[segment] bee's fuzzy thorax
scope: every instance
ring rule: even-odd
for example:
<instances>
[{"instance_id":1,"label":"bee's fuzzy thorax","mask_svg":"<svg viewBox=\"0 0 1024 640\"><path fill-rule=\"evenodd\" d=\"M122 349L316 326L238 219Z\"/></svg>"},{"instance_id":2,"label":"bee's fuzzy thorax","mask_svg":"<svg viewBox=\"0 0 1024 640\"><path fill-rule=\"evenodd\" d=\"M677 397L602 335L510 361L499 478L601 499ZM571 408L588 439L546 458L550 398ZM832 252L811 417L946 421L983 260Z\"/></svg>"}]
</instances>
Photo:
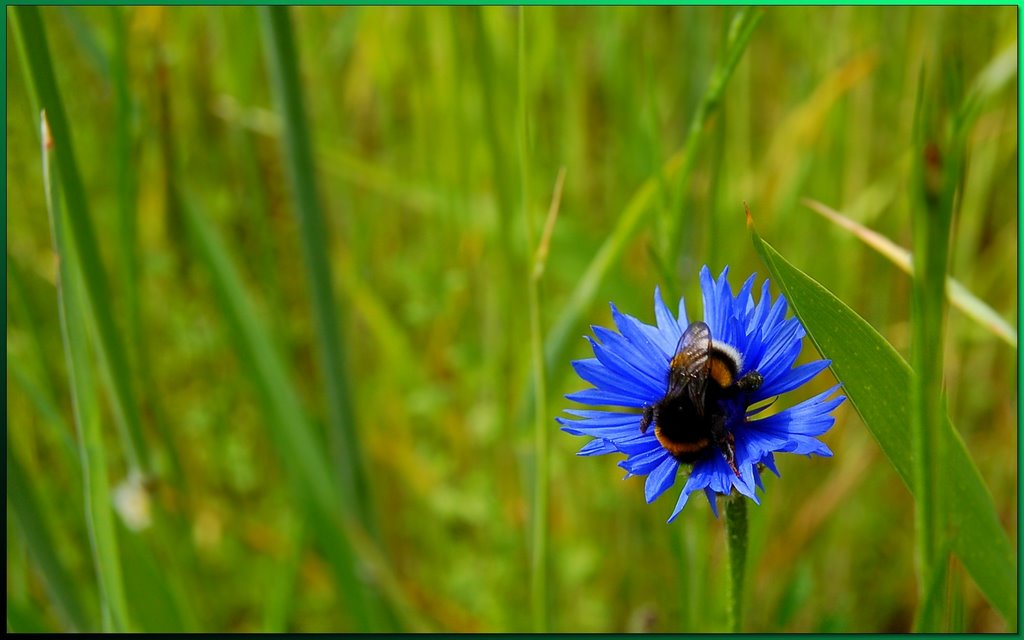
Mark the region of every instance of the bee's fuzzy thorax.
<instances>
[{"instance_id":1,"label":"bee's fuzzy thorax","mask_svg":"<svg viewBox=\"0 0 1024 640\"><path fill-rule=\"evenodd\" d=\"M737 377L743 368L743 359L741 354L732 346L723 342L712 342L712 350L717 352L723 357L729 360L730 364L734 366L734 370L733 375Z\"/></svg>"}]
</instances>

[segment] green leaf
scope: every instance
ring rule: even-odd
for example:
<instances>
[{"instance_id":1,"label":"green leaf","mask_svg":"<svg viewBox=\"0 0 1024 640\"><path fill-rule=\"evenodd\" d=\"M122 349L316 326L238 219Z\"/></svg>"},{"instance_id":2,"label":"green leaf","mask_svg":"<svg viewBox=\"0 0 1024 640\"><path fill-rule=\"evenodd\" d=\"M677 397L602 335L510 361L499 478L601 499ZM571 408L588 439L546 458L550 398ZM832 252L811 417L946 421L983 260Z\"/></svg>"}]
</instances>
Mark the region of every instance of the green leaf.
<instances>
[{"instance_id":1,"label":"green leaf","mask_svg":"<svg viewBox=\"0 0 1024 640\"><path fill-rule=\"evenodd\" d=\"M777 251L761 239L751 225L751 233L755 248L822 356L832 360L831 370L843 384L846 395L911 493L915 494L911 456L910 409L911 369L894 348L862 318L818 283L785 260ZM1017 578L1014 549L999 520L994 502L962 439L947 418L942 423L948 443L943 469L945 508L952 548L990 603L1003 615L1011 629L1016 629Z\"/></svg>"}]
</instances>

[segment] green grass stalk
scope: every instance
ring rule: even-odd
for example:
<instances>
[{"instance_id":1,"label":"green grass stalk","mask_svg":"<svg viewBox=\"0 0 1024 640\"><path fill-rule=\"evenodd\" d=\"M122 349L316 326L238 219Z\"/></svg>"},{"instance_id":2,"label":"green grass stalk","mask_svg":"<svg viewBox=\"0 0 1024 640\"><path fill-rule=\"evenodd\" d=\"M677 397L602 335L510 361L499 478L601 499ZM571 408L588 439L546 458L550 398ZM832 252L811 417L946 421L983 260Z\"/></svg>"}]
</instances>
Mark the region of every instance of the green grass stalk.
<instances>
[{"instance_id":1,"label":"green grass stalk","mask_svg":"<svg viewBox=\"0 0 1024 640\"><path fill-rule=\"evenodd\" d=\"M667 160L661 169L662 175L648 178L631 197L613 229L585 269L548 336L545 346L545 364L549 371L563 360L569 347L569 339L577 333L580 321L591 305L600 284L640 225L658 193L659 180L685 182L695 160L707 119L717 110L727 83L750 39L761 14L758 10L744 8L737 13L730 29L726 55L713 72L703 99L691 123L684 146ZM678 216L673 216L667 223L670 237L678 236ZM676 255L678 244L677 240L664 255ZM530 397L526 399L526 406L531 407L535 399Z\"/></svg>"},{"instance_id":2,"label":"green grass stalk","mask_svg":"<svg viewBox=\"0 0 1024 640\"><path fill-rule=\"evenodd\" d=\"M725 521L729 562L729 599L728 603L729 631L733 633L739 633L742 628L743 596L748 539L748 529L747 498L739 495L733 495L726 500L726 517Z\"/></svg>"},{"instance_id":3,"label":"green grass stalk","mask_svg":"<svg viewBox=\"0 0 1024 640\"><path fill-rule=\"evenodd\" d=\"M302 561L302 555L307 538L305 524L301 521L286 520L284 529L288 534L288 545L281 567L271 575L272 582L268 586L263 612L261 633L284 633L288 631L287 623L294 606Z\"/></svg>"},{"instance_id":4,"label":"green grass stalk","mask_svg":"<svg viewBox=\"0 0 1024 640\"><path fill-rule=\"evenodd\" d=\"M548 506L550 471L548 434L550 427L546 414L546 395L543 359L543 340L540 317L539 272L532 261L527 266L527 300L530 330L530 350L535 394L534 431L533 506L531 539L530 590L532 629L534 633L546 633L549 627L548 588ZM526 17L524 8L519 6L517 28L517 80L518 90L517 145L519 165L521 213L526 224L528 247L536 246L536 227L530 207L530 153L528 97L525 45Z\"/></svg>"},{"instance_id":5,"label":"green grass stalk","mask_svg":"<svg viewBox=\"0 0 1024 640\"><path fill-rule=\"evenodd\" d=\"M534 444L536 455L535 464L533 538L531 565L531 598L535 632L546 632L550 625L548 577L550 470L550 434L552 427L546 400L546 378L543 355L543 335L540 318L541 299L540 294L540 283L544 270L554 224L558 214L565 175L564 167L558 174L546 222L534 255L528 285L528 301L530 320L530 343L532 372L534 379L534 390L537 400L534 413Z\"/></svg>"},{"instance_id":6,"label":"green grass stalk","mask_svg":"<svg viewBox=\"0 0 1024 640\"><path fill-rule=\"evenodd\" d=\"M112 156L117 198L118 239L120 261L118 273L121 279L121 292L124 302L126 341L130 349L139 349L142 344L139 313L138 270L138 253L136 248L137 220L134 203L136 186L135 164L132 160L132 126L133 122L131 100L127 84L127 28L122 7L110 7L111 30L114 36L112 54L109 59L110 74L114 91L116 113L113 151ZM133 364L138 368L140 358L136 351Z\"/></svg>"},{"instance_id":7,"label":"green grass stalk","mask_svg":"<svg viewBox=\"0 0 1024 640\"><path fill-rule=\"evenodd\" d=\"M691 120L684 145L682 167L679 175L676 179L680 194L688 181L704 138L705 128L711 117L720 110L725 89L750 40L763 12L755 7L740 7L734 16L728 31L724 54L713 69L702 99ZM682 196L673 199L673 206L665 211L667 218L664 222L663 255L669 258L679 255L682 242L681 231L682 218L679 214Z\"/></svg>"},{"instance_id":8,"label":"green grass stalk","mask_svg":"<svg viewBox=\"0 0 1024 640\"><path fill-rule=\"evenodd\" d=\"M512 222L516 213L515 173L508 160L513 146L503 134L512 115L504 106L509 100L502 92L504 84L495 81L503 75L503 69L496 59L497 39L492 43L484 17L486 6L453 9L467 16L469 56L476 80L483 110L482 125L496 198L497 222L488 241L496 255L493 260L488 260L488 282L482 297L483 316L482 325L483 347L487 364L484 374L488 382L483 391L495 406L504 406L508 401L508 390L512 385L510 373L514 368L515 356L508 336L515 330L514 319L504 312L502 304L520 286L512 242ZM500 409L493 415L499 432L511 435L512 420Z\"/></svg>"},{"instance_id":9,"label":"green grass stalk","mask_svg":"<svg viewBox=\"0 0 1024 640\"><path fill-rule=\"evenodd\" d=\"M46 352L44 344L45 339L37 314L33 312L28 290L25 270L8 253L6 257L6 267L9 278L7 287L14 295L7 301L9 311L22 322L30 338L32 358L25 358L26 365L31 364L33 369L37 369L38 384L46 393L51 404L57 405L55 400L57 393L55 383L56 374ZM12 364L10 356L7 361Z\"/></svg>"},{"instance_id":10,"label":"green grass stalk","mask_svg":"<svg viewBox=\"0 0 1024 640\"><path fill-rule=\"evenodd\" d=\"M269 435L288 469L293 491L298 503L309 508L313 532L333 569L346 605L345 609L357 630L368 631L373 629L366 611L367 588L358 575L355 556L336 525L338 518L347 519L337 485L333 482L328 462L315 438L299 398L288 376L286 365L261 324L226 248L213 229L186 197L182 199L186 225L193 239L196 253L205 266L238 355L257 390L258 399L263 403Z\"/></svg>"},{"instance_id":11,"label":"green grass stalk","mask_svg":"<svg viewBox=\"0 0 1024 640\"><path fill-rule=\"evenodd\" d=\"M919 77L915 125L915 150L920 157L916 158L914 180L919 190L911 201L915 272L912 286L911 343L911 429L913 453L913 477L917 491L915 503L915 565L917 573L918 599L914 622L914 631L933 633L939 630L937 601L930 586L939 582L935 574L938 568L936 554L938 536L936 470L937 463L931 413L935 408L930 392L930 381L938 370L935 356L928 352L943 350L941 344L923 342L935 335L933 303L928 286L928 250L936 250L931 244L931 236L938 228L938 222L931 224L928 217L936 213L935 193L927 193L934 185L926 186L925 179L934 179L935 167L927 166L929 158L925 155L938 147L927 147L923 110L925 109L924 72ZM929 170L934 175L925 177Z\"/></svg>"},{"instance_id":12,"label":"green grass stalk","mask_svg":"<svg viewBox=\"0 0 1024 640\"><path fill-rule=\"evenodd\" d=\"M299 63L288 7L262 7L261 12L267 57L274 97L282 116L285 165L292 187L307 277L311 291L318 345L317 354L325 385L332 450L342 493L342 508L353 515L369 530L373 530L365 475L345 364L344 344L341 338L341 323L333 293L327 245L327 228L319 203L307 121L299 75Z\"/></svg>"},{"instance_id":13,"label":"green grass stalk","mask_svg":"<svg viewBox=\"0 0 1024 640\"><path fill-rule=\"evenodd\" d=\"M387 558L377 547L373 537L341 509L339 489L331 480L328 463L314 437L296 390L289 379L285 363L261 323L223 242L186 196L183 201L186 224L200 259L204 262L237 353L251 379L266 413L269 433L289 472L296 503L308 508L311 533L322 550L338 581L347 614L356 629L363 631L375 630L374 612L368 610L369 586L360 575L364 571L368 572L400 616L404 625L412 631L427 631L430 627L420 616L396 578Z\"/></svg>"},{"instance_id":14,"label":"green grass stalk","mask_svg":"<svg viewBox=\"0 0 1024 640\"><path fill-rule=\"evenodd\" d=\"M43 588L61 623L65 625L66 630L84 632L97 628L95 614L91 615L82 599L84 590L76 582L58 554L58 536L48 525L49 520L44 512L46 503L39 494L39 490L13 448L8 442L6 454L7 501L11 520L24 543L33 566L42 580ZM21 631L14 623L10 611L11 601L8 595L8 630ZM8 566L8 580L13 579L14 569Z\"/></svg>"},{"instance_id":15,"label":"green grass stalk","mask_svg":"<svg viewBox=\"0 0 1024 640\"><path fill-rule=\"evenodd\" d=\"M74 156L69 124L55 78L44 27L37 6L12 7L12 31L29 69L30 88L38 107L47 113L52 138L59 153L55 154L55 181L59 182L67 211L69 244L77 257L82 274L86 316L95 329L98 348L110 390L114 416L130 466L145 473L150 470L149 456L143 436L139 412L131 385L131 374L124 346L110 310L110 288L100 257L95 233L92 226L88 203Z\"/></svg>"},{"instance_id":16,"label":"green grass stalk","mask_svg":"<svg viewBox=\"0 0 1024 640\"><path fill-rule=\"evenodd\" d=\"M541 321L540 282L530 273L526 293L526 303L529 309L529 337L530 357L534 371L534 391L537 395L534 414L534 448L535 452L534 477L534 517L532 521L532 552L530 556L530 603L535 633L547 633L549 624L548 603L548 502L551 478L551 447L548 433L551 429L550 418L547 414L547 403L544 398L547 391L544 372L544 354Z\"/></svg>"},{"instance_id":17,"label":"green grass stalk","mask_svg":"<svg viewBox=\"0 0 1024 640\"><path fill-rule=\"evenodd\" d=\"M914 278L912 288L911 323L911 364L914 374L911 389L914 475L917 492L915 504L916 539L916 561L918 572L918 605L913 626L920 632L941 631L943 614L938 590L945 582L943 575L948 563L939 550L945 545L943 509L944 484L940 477L940 469L945 459L945 444L940 426L945 414L943 387L944 334L946 303L945 289L955 192L960 179L961 148L937 141L931 119L935 116L926 106L925 80L923 71L919 77L918 100L914 131L917 156L913 172L916 193L912 203Z\"/></svg>"},{"instance_id":18,"label":"green grass stalk","mask_svg":"<svg viewBox=\"0 0 1024 640\"><path fill-rule=\"evenodd\" d=\"M89 366L89 345L76 277L79 273L77 255L69 248L64 234L59 189L53 178L54 156L61 154L54 146L44 112L41 119L43 172L45 192L52 234L53 250L58 259L59 271L57 286L59 315L75 423L79 436L79 448L85 490L86 520L99 587L104 631L124 632L131 630L107 473L106 451L101 428L99 407L93 376Z\"/></svg>"},{"instance_id":19,"label":"green grass stalk","mask_svg":"<svg viewBox=\"0 0 1024 640\"><path fill-rule=\"evenodd\" d=\"M117 293L124 299L120 311L124 316L125 344L130 370L137 373L139 385L139 406L148 407L166 456L168 477L187 491L187 477L183 472L179 453L175 444L157 385L154 380L150 345L142 326L139 271L141 266L138 247L138 211L136 205L139 177L138 159L134 149L138 121L128 85L129 67L128 27L123 7L110 7L110 25L114 37L108 63L115 101L115 130L111 156L115 178L117 223L116 238L118 248Z\"/></svg>"},{"instance_id":20,"label":"green grass stalk","mask_svg":"<svg viewBox=\"0 0 1024 640\"><path fill-rule=\"evenodd\" d=\"M55 382L56 377L46 353L40 315L34 311L31 305L23 268L8 254L6 262L9 286L12 295L9 301L10 325L17 324L25 329L30 338L31 357L17 357L9 352L8 359L8 373L13 376L53 431L60 443L62 456L60 462L74 469L76 474L80 471L77 467L78 461L77 446L73 440L73 430L69 427L60 408L59 395Z\"/></svg>"}]
</instances>

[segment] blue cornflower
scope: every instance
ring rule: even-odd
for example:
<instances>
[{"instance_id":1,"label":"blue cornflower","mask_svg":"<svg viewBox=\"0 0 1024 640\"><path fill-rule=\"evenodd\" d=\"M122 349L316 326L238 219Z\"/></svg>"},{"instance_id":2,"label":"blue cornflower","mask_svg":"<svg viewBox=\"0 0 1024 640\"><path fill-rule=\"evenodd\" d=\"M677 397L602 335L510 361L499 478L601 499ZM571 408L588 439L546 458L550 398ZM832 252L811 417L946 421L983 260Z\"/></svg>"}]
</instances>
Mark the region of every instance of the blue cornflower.
<instances>
[{"instance_id":1,"label":"blue cornflower","mask_svg":"<svg viewBox=\"0 0 1024 640\"><path fill-rule=\"evenodd\" d=\"M734 489L758 503L755 486L765 490L759 473L763 465L779 476L774 459L775 451L831 457L830 449L817 439L835 423L831 413L846 397L829 398L840 385L768 417L751 419L771 405L762 402L802 386L831 363L824 359L793 367L800 352L805 331L797 318L786 319L787 303L781 294L773 305L766 280L763 284L760 300L755 303L752 291L755 276L751 274L735 297L727 280L728 266L715 281L705 265L700 274L706 324L713 343L738 361L739 371L732 372L736 381L753 371L761 375L760 384L741 391L734 390L715 400L729 437L729 455L734 457L735 469L727 459L726 446L706 446L692 462L693 466L668 522L679 514L693 491L703 489L717 517L715 494L727 495ZM588 337L596 357L572 362L579 376L596 387L565 396L582 404L631 408L635 411L567 410L575 418L557 418L568 434L595 437L578 452L585 456L619 453L628 456L618 464L627 471L626 477L646 474L645 496L649 504L673 485L680 463L656 436L654 428L641 430L644 409L648 413L668 392L670 363L689 324L683 300L679 303L678 319L672 315L655 289L655 327L610 308L619 333L597 326L592 328L599 342Z\"/></svg>"}]
</instances>

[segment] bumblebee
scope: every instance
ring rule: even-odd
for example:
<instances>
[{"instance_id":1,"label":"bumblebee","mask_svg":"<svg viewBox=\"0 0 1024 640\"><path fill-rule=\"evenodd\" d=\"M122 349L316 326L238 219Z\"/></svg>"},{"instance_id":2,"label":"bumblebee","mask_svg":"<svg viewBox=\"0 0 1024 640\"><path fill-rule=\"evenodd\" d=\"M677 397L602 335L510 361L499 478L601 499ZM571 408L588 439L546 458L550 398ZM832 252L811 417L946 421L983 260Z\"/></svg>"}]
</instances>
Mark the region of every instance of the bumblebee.
<instances>
[{"instance_id":1,"label":"bumblebee","mask_svg":"<svg viewBox=\"0 0 1024 640\"><path fill-rule=\"evenodd\" d=\"M711 449L719 449L736 476L740 476L735 460L734 435L727 429L724 403L756 390L763 383L763 377L756 371L750 371L737 379L742 368L742 356L728 344L713 342L708 324L698 321L690 324L681 336L668 372L668 388L664 397L654 404L644 407L640 428L644 434L653 423L656 437L664 448L679 462L691 464L706 456Z\"/></svg>"}]
</instances>

